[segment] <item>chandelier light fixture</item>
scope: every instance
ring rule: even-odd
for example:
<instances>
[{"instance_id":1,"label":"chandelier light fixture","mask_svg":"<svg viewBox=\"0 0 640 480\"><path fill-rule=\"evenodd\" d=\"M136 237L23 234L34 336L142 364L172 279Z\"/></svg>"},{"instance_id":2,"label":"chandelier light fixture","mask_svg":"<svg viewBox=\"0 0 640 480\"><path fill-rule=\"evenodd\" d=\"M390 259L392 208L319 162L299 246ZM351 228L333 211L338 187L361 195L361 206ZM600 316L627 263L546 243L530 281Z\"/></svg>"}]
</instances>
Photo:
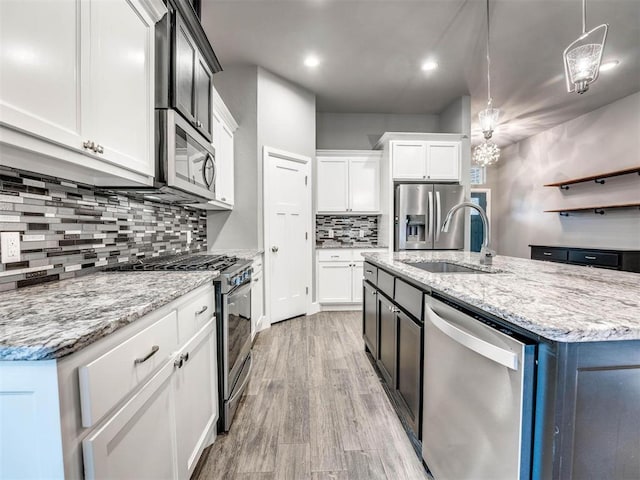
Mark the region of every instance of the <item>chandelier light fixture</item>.
<instances>
[{"instance_id":1,"label":"chandelier light fixture","mask_svg":"<svg viewBox=\"0 0 640 480\"><path fill-rule=\"evenodd\" d=\"M590 85L596 81L599 75L599 70L608 31L608 24L601 24L586 33L586 0L582 0L582 34L564 50L563 55L565 73L567 89L568 93L576 92L581 95L588 90Z\"/></svg>"},{"instance_id":2,"label":"chandelier light fixture","mask_svg":"<svg viewBox=\"0 0 640 480\"><path fill-rule=\"evenodd\" d=\"M474 149L473 156L474 163L481 166L485 166L493 164L499 160L500 150L498 146L490 140L497 125L500 113L499 109L493 107L492 103L490 69L490 30L489 7L489 0L486 0L487 24L486 50L487 68L487 107L478 114L479 121L484 137L484 141Z\"/></svg>"}]
</instances>

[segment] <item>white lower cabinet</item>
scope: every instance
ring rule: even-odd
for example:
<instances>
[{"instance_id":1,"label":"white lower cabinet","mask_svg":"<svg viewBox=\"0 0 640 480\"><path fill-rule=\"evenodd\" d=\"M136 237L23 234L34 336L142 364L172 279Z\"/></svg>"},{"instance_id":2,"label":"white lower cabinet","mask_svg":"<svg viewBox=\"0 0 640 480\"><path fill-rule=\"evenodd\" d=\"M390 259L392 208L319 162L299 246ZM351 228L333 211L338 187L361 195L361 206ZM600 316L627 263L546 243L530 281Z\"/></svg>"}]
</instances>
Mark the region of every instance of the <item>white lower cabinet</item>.
<instances>
[{"instance_id":1,"label":"white lower cabinet","mask_svg":"<svg viewBox=\"0 0 640 480\"><path fill-rule=\"evenodd\" d=\"M138 479L142 478L169 479L179 478L174 463L175 424L173 420L174 402L172 382L173 364L167 363L150 381L103 425L97 429L83 441L85 479Z\"/></svg>"},{"instance_id":2,"label":"white lower cabinet","mask_svg":"<svg viewBox=\"0 0 640 480\"><path fill-rule=\"evenodd\" d=\"M174 378L175 408L177 449L178 479L188 479L192 473L203 450L207 445L210 433L218 416L216 356L215 341L215 326L212 321L208 326L201 330L180 352L174 362L175 369Z\"/></svg>"},{"instance_id":3,"label":"white lower cabinet","mask_svg":"<svg viewBox=\"0 0 640 480\"><path fill-rule=\"evenodd\" d=\"M264 281L262 267L261 265L259 270L256 274L255 261L254 264L254 272L252 278L253 283L251 293L251 336L252 340L260 327L264 316Z\"/></svg>"},{"instance_id":4,"label":"white lower cabinet","mask_svg":"<svg viewBox=\"0 0 640 480\"><path fill-rule=\"evenodd\" d=\"M375 253L383 251L382 249L323 249L318 251L317 278L318 302L325 305L336 304L358 304L362 302L362 286L364 258L362 256L363 252Z\"/></svg>"}]
</instances>

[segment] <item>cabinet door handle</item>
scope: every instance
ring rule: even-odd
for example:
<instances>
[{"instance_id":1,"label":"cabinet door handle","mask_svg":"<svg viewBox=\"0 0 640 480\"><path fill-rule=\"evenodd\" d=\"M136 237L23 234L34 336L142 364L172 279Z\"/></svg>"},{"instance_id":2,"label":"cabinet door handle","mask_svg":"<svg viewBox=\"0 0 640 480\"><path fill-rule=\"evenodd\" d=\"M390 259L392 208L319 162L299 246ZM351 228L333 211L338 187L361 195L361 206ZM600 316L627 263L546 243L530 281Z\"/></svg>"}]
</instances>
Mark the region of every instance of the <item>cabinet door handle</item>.
<instances>
[{"instance_id":1,"label":"cabinet door handle","mask_svg":"<svg viewBox=\"0 0 640 480\"><path fill-rule=\"evenodd\" d=\"M594 260L598 259L597 258L596 256L589 256L585 255L585 259Z\"/></svg>"},{"instance_id":2,"label":"cabinet door handle","mask_svg":"<svg viewBox=\"0 0 640 480\"><path fill-rule=\"evenodd\" d=\"M367 273L371 274L374 272L372 270L368 270L368 269L364 271Z\"/></svg>"},{"instance_id":3,"label":"cabinet door handle","mask_svg":"<svg viewBox=\"0 0 640 480\"><path fill-rule=\"evenodd\" d=\"M136 365L141 364L145 362L159 351L159 346L157 345L153 345L151 351L144 357L140 358L136 358L134 361L134 365Z\"/></svg>"},{"instance_id":4,"label":"cabinet door handle","mask_svg":"<svg viewBox=\"0 0 640 480\"><path fill-rule=\"evenodd\" d=\"M372 295L376 295L377 293L375 290L371 292Z\"/></svg>"},{"instance_id":5,"label":"cabinet door handle","mask_svg":"<svg viewBox=\"0 0 640 480\"><path fill-rule=\"evenodd\" d=\"M104 147L98 144L95 147L94 151L99 154L103 154L104 152Z\"/></svg>"},{"instance_id":6,"label":"cabinet door handle","mask_svg":"<svg viewBox=\"0 0 640 480\"><path fill-rule=\"evenodd\" d=\"M181 368L189 359L189 351L185 353L180 355L174 362L174 367Z\"/></svg>"},{"instance_id":7,"label":"cabinet door handle","mask_svg":"<svg viewBox=\"0 0 640 480\"><path fill-rule=\"evenodd\" d=\"M227 198L223 197L222 196L221 201L226 201L226 199Z\"/></svg>"},{"instance_id":8,"label":"cabinet door handle","mask_svg":"<svg viewBox=\"0 0 640 480\"><path fill-rule=\"evenodd\" d=\"M339 255L332 255L331 258L339 258Z\"/></svg>"},{"instance_id":9,"label":"cabinet door handle","mask_svg":"<svg viewBox=\"0 0 640 480\"><path fill-rule=\"evenodd\" d=\"M92 140L88 140L83 142L82 146L86 149L95 151L96 146L95 142L91 141Z\"/></svg>"},{"instance_id":10,"label":"cabinet door handle","mask_svg":"<svg viewBox=\"0 0 640 480\"><path fill-rule=\"evenodd\" d=\"M549 252L543 252L543 255L547 256L551 256L553 254Z\"/></svg>"},{"instance_id":11,"label":"cabinet door handle","mask_svg":"<svg viewBox=\"0 0 640 480\"><path fill-rule=\"evenodd\" d=\"M196 316L200 315L206 311L207 311L208 307L209 306L203 306L200 310L195 313Z\"/></svg>"}]
</instances>

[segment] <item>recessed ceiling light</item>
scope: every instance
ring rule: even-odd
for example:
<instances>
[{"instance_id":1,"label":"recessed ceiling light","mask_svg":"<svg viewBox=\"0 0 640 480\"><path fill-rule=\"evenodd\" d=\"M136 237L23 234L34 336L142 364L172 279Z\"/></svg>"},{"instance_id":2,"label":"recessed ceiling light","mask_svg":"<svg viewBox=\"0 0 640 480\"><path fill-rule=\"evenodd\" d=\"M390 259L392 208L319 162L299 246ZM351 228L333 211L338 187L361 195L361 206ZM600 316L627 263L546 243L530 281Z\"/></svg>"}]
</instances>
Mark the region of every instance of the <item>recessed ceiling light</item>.
<instances>
[{"instance_id":1,"label":"recessed ceiling light","mask_svg":"<svg viewBox=\"0 0 640 480\"><path fill-rule=\"evenodd\" d=\"M422 64L421 69L423 71L432 71L437 69L438 68L438 64L437 62L433 60L428 60L430 61L426 61Z\"/></svg>"},{"instance_id":2,"label":"recessed ceiling light","mask_svg":"<svg viewBox=\"0 0 640 480\"><path fill-rule=\"evenodd\" d=\"M601 64L600 68L598 69L601 71L607 71L613 69L618 66L619 62L620 61L614 60L613 60Z\"/></svg>"},{"instance_id":3,"label":"recessed ceiling light","mask_svg":"<svg viewBox=\"0 0 640 480\"><path fill-rule=\"evenodd\" d=\"M308 67L313 68L317 67L320 63L320 59L317 56L313 55L308 55L304 60L304 65Z\"/></svg>"}]
</instances>

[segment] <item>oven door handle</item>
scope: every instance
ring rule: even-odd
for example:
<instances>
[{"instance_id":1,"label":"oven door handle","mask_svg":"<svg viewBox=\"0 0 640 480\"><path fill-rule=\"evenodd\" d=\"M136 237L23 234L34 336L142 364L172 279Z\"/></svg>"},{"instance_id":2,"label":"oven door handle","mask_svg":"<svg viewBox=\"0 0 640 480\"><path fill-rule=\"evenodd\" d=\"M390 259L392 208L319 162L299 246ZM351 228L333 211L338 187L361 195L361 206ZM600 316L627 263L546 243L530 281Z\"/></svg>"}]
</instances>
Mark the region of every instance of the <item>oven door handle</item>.
<instances>
[{"instance_id":1,"label":"oven door handle","mask_svg":"<svg viewBox=\"0 0 640 480\"><path fill-rule=\"evenodd\" d=\"M253 365L251 353L248 357L247 361L249 361L249 369L241 385L236 392L227 402L228 403L233 403L238 396L241 395L250 379L250 377Z\"/></svg>"},{"instance_id":2,"label":"oven door handle","mask_svg":"<svg viewBox=\"0 0 640 480\"><path fill-rule=\"evenodd\" d=\"M241 294L245 292L245 290L251 290L251 282L249 282L242 285L235 287L226 294L228 298L232 297L233 296Z\"/></svg>"}]
</instances>

